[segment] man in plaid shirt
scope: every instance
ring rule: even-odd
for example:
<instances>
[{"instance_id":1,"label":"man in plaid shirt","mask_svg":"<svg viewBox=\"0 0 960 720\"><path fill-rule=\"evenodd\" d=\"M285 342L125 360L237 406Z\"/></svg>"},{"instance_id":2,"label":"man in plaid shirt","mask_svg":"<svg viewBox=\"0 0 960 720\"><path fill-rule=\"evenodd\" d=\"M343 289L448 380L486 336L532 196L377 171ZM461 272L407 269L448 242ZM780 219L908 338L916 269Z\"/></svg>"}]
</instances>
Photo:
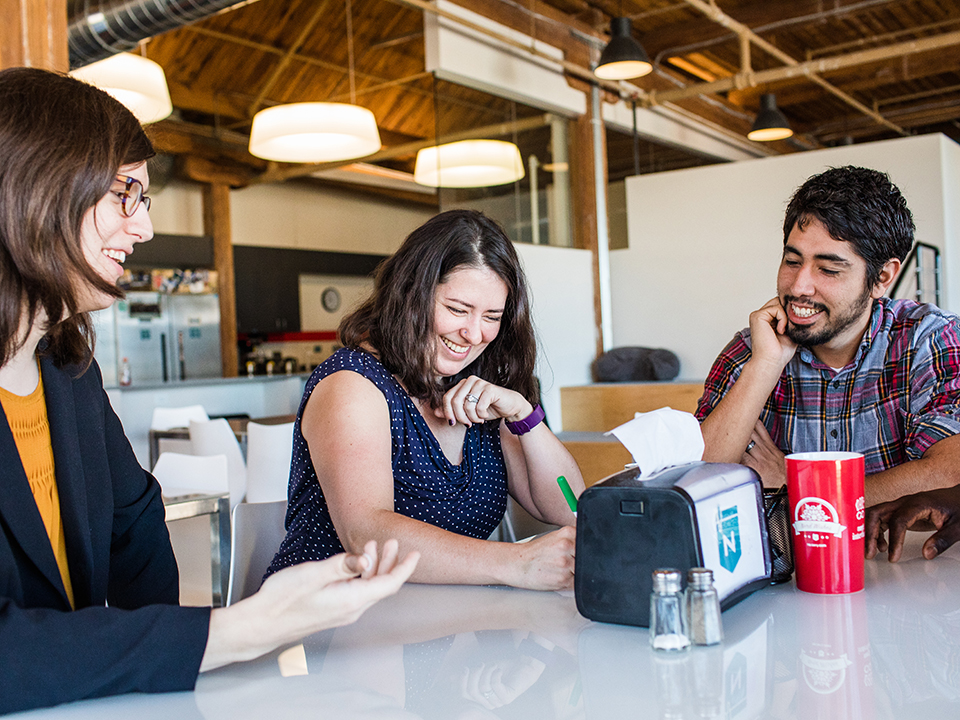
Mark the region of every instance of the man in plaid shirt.
<instances>
[{"instance_id":1,"label":"man in plaid shirt","mask_svg":"<svg viewBox=\"0 0 960 720\"><path fill-rule=\"evenodd\" d=\"M865 455L867 505L888 501L917 491L960 485L960 319L935 307L884 297L912 246L915 226L904 198L885 174L864 168L842 167L809 178L796 192L787 209L784 225L784 251L777 278L777 296L751 314L749 327L738 333L714 363L697 410L705 442L704 461L739 462L754 468L769 488L785 483L784 454L808 451L856 451Z\"/></svg>"}]
</instances>

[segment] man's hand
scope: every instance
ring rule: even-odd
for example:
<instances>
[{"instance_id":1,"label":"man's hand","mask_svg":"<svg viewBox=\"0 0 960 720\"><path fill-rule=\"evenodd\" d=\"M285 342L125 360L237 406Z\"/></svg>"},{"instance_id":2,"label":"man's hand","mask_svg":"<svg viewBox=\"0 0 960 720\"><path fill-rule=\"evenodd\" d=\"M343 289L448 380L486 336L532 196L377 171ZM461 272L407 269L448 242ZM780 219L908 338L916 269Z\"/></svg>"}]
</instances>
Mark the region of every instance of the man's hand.
<instances>
[{"instance_id":1,"label":"man's hand","mask_svg":"<svg viewBox=\"0 0 960 720\"><path fill-rule=\"evenodd\" d=\"M751 439L740 461L744 465L753 469L760 475L763 487L777 489L786 484L785 455L774 443L762 422L758 420L751 434Z\"/></svg>"},{"instance_id":2,"label":"man's hand","mask_svg":"<svg viewBox=\"0 0 960 720\"><path fill-rule=\"evenodd\" d=\"M897 562L901 554L906 531L936 531L923 543L922 554L928 560L939 555L960 539L960 485L949 488L934 490L914 494L868 508L866 520L866 558L872 558L879 552L888 551L889 562ZM889 529L889 539L883 534Z\"/></svg>"},{"instance_id":3,"label":"man's hand","mask_svg":"<svg viewBox=\"0 0 960 720\"><path fill-rule=\"evenodd\" d=\"M797 345L785 334L788 321L787 315L779 299L775 297L750 315L749 323L751 334L751 361L767 367L777 379L796 351Z\"/></svg>"}]
</instances>

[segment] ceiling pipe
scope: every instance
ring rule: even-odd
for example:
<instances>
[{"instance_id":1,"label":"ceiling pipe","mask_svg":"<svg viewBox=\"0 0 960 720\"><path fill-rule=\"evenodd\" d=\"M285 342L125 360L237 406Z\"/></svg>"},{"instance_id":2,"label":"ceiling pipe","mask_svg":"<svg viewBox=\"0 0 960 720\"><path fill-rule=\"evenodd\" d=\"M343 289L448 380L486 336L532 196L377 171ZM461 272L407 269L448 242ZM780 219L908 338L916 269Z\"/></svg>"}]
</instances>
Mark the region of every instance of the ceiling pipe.
<instances>
[{"instance_id":1,"label":"ceiling pipe","mask_svg":"<svg viewBox=\"0 0 960 720\"><path fill-rule=\"evenodd\" d=\"M142 41L165 32L190 24L222 12L250 4L257 0L71 0L68 21L68 43L70 67L75 69L124 51L132 50Z\"/></svg>"},{"instance_id":2,"label":"ceiling pipe","mask_svg":"<svg viewBox=\"0 0 960 720\"><path fill-rule=\"evenodd\" d=\"M684 0L684 2L699 11L718 24L732 31L741 37L747 37L749 41L780 61L790 69L805 65L762 38L745 25L722 12L711 0ZM805 68L802 75L819 86L884 126L903 136L910 135L907 131L897 125L822 78L810 68ZM657 93L651 92L649 100L653 105L657 103ZM691 86L691 88L711 86L716 83L706 83L699 86ZM761 73L755 73L753 79L755 80Z\"/></svg>"}]
</instances>

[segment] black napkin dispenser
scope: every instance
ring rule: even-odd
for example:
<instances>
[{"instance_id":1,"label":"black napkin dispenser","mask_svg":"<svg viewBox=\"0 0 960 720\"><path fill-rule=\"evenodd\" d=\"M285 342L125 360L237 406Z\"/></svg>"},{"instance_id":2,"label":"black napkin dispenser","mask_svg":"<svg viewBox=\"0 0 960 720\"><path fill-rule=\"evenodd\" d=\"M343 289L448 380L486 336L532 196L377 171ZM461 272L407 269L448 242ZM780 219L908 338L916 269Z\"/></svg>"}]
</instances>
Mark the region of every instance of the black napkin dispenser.
<instances>
[{"instance_id":1,"label":"black napkin dispenser","mask_svg":"<svg viewBox=\"0 0 960 720\"><path fill-rule=\"evenodd\" d=\"M576 607L583 616L597 621L648 627L653 570L666 567L679 569L685 575L690 567L706 567L712 570L722 609L730 607L754 591L771 583L771 560L760 479L753 470L742 465L696 462L665 469L641 481L639 469L632 466L589 487L580 497L578 507L575 572Z\"/></svg>"}]
</instances>

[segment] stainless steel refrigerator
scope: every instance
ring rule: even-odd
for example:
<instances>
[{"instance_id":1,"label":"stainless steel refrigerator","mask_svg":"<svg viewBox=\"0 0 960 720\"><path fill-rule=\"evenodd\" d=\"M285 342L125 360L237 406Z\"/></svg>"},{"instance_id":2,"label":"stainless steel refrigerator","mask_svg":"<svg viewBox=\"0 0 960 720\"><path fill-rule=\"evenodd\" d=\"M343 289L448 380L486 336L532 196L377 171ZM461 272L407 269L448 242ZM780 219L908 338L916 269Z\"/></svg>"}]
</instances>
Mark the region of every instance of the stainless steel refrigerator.
<instances>
[{"instance_id":1,"label":"stainless steel refrigerator","mask_svg":"<svg viewBox=\"0 0 960 720\"><path fill-rule=\"evenodd\" d=\"M108 309L95 314L94 320L98 335L95 354L103 372L105 385L117 384L124 375L123 364L126 360L131 384L139 384L203 378L221 377L220 330L219 300L216 294L168 294L155 292L133 291Z\"/></svg>"}]
</instances>

